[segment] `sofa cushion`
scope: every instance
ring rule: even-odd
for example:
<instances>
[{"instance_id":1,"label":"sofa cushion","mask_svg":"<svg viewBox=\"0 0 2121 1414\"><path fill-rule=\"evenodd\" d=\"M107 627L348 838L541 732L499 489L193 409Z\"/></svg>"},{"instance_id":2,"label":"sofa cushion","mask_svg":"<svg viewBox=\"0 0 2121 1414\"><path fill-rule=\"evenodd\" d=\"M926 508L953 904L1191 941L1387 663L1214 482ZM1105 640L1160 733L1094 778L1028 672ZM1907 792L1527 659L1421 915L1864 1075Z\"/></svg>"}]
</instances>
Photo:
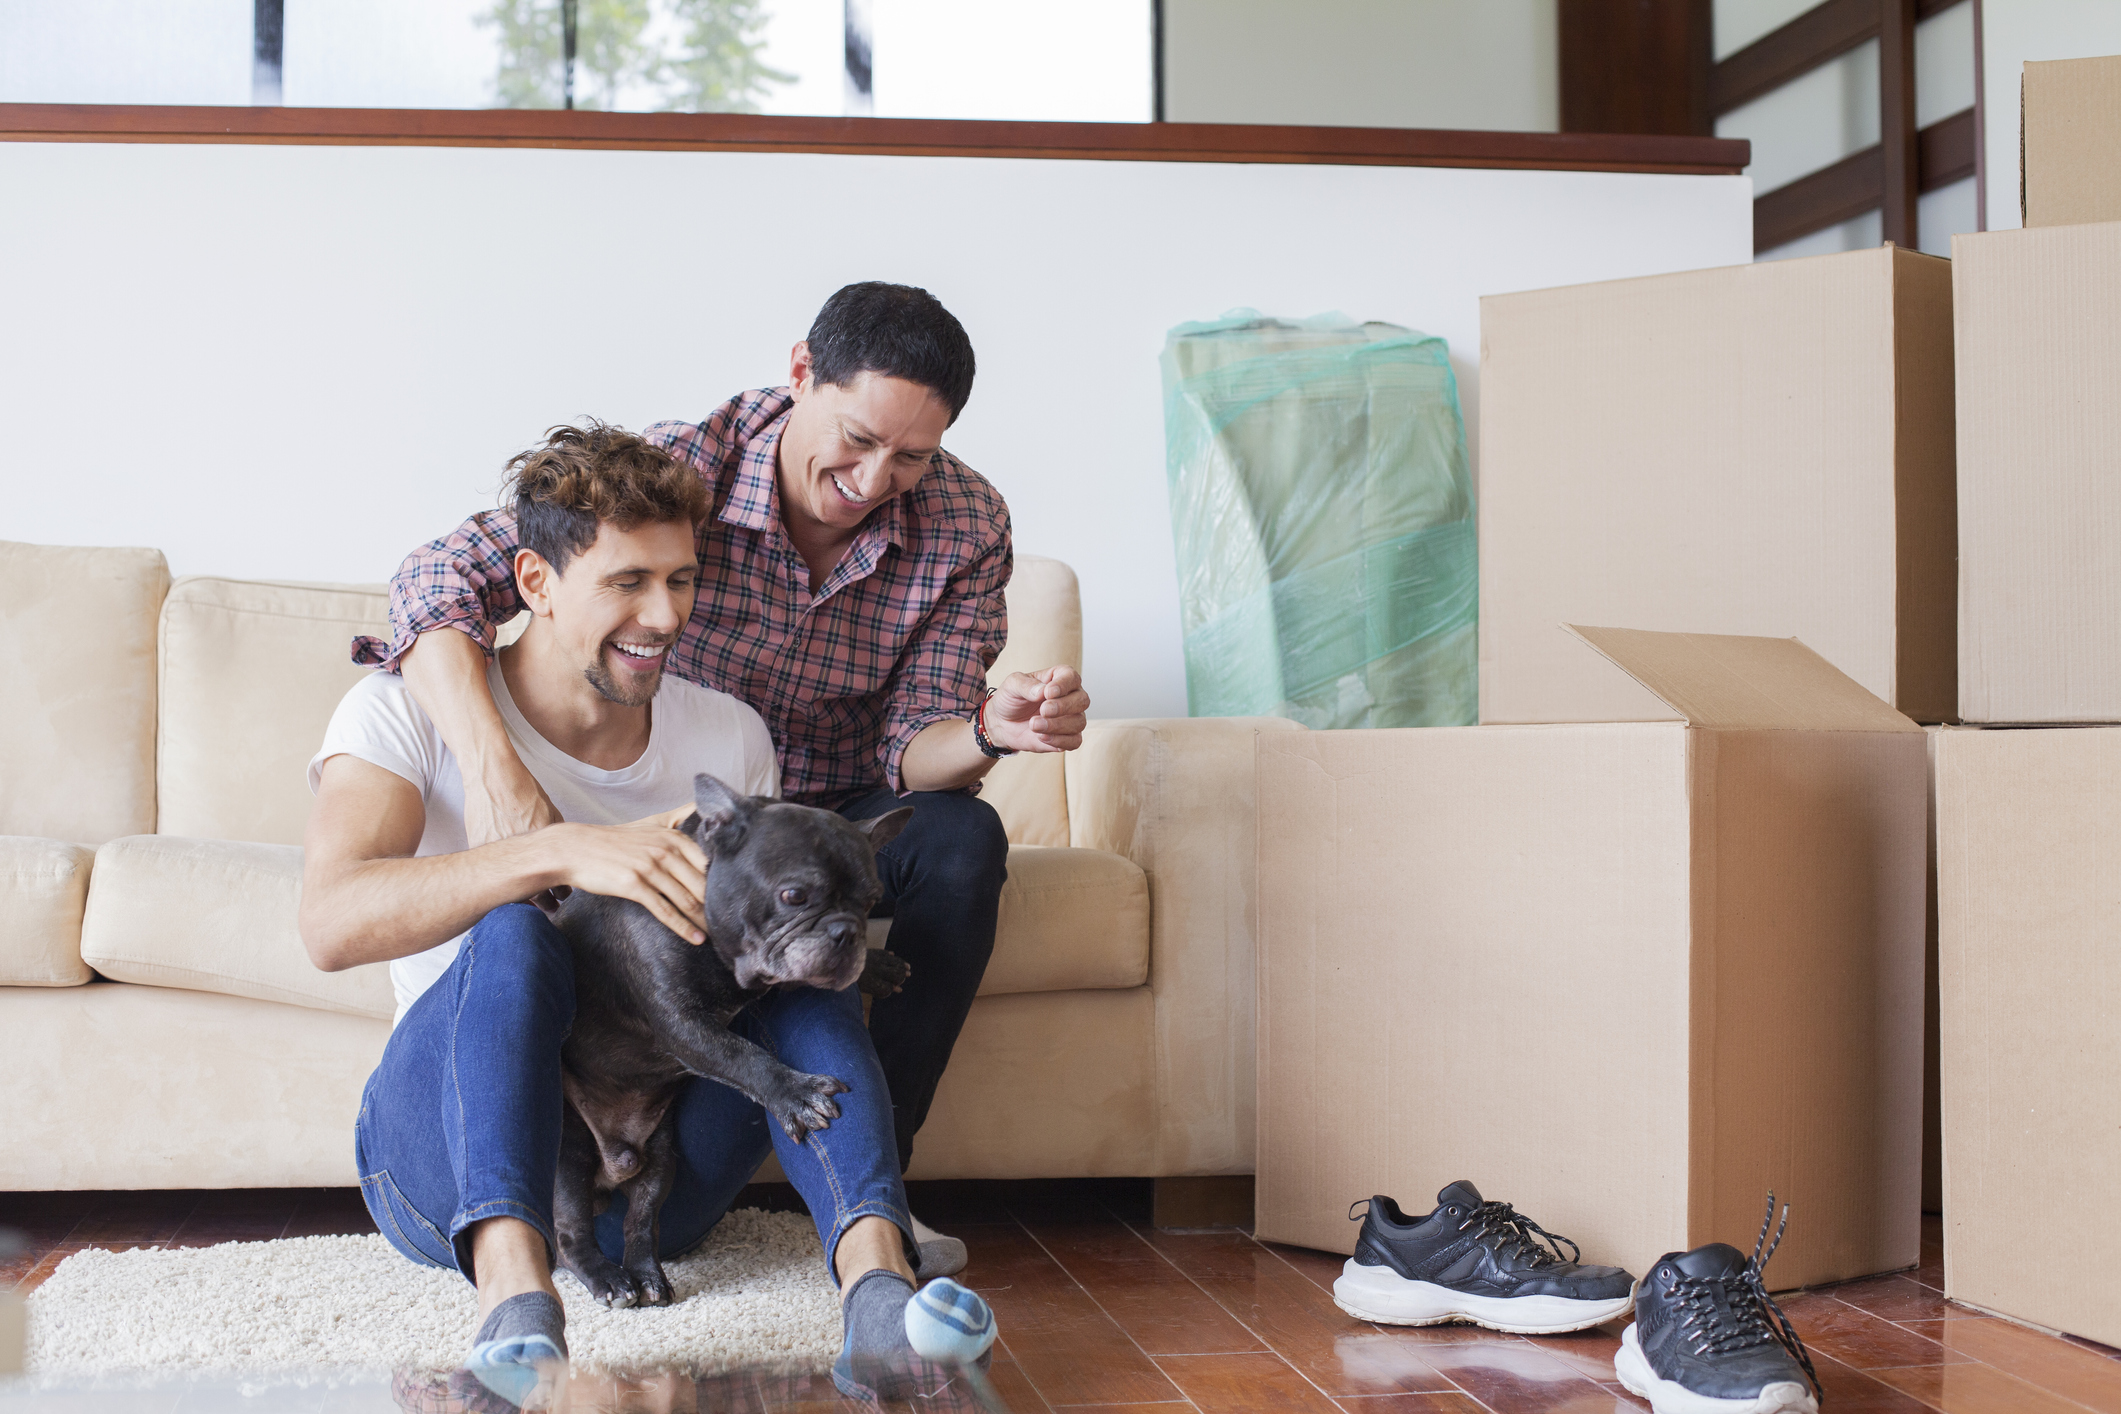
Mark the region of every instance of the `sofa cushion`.
<instances>
[{"instance_id":1,"label":"sofa cushion","mask_svg":"<svg viewBox=\"0 0 2121 1414\"><path fill-rule=\"evenodd\" d=\"M85 846L44 838L0 836L0 986L72 987L90 981L92 974L80 954L82 920L95 852Z\"/></svg>"},{"instance_id":2,"label":"sofa cushion","mask_svg":"<svg viewBox=\"0 0 2121 1414\"><path fill-rule=\"evenodd\" d=\"M1078 581L1071 568L1059 560L1019 554L1006 595L1010 629L1007 644L987 677L990 685L997 685L1013 671L1035 672L1054 665L1081 666L1082 626ZM1015 844L1062 846L1070 842L1063 755L1055 753L1006 757L989 770L980 793L1000 814L1008 839Z\"/></svg>"},{"instance_id":3,"label":"sofa cushion","mask_svg":"<svg viewBox=\"0 0 2121 1414\"><path fill-rule=\"evenodd\" d=\"M1085 849L1014 846L1008 856L1008 876L1001 898L996 944L979 995L1139 987L1147 980L1149 953L1148 879L1140 868L1121 856Z\"/></svg>"},{"instance_id":4,"label":"sofa cushion","mask_svg":"<svg viewBox=\"0 0 2121 1414\"><path fill-rule=\"evenodd\" d=\"M293 846L141 835L111 842L98 852L81 938L81 955L88 965L111 980L226 994L387 1020L394 1014L394 998L386 964L372 964L331 974L312 967L297 933L302 851Z\"/></svg>"},{"instance_id":5,"label":"sofa cushion","mask_svg":"<svg viewBox=\"0 0 2121 1414\"><path fill-rule=\"evenodd\" d=\"M0 719L0 835L45 837L95 845L119 836L155 829L154 739L156 716L154 627L170 578L159 550L55 547L0 541Z\"/></svg>"},{"instance_id":6,"label":"sofa cushion","mask_svg":"<svg viewBox=\"0 0 2121 1414\"><path fill-rule=\"evenodd\" d=\"M385 631L387 597L380 587L289 583L188 576L176 581L163 608L160 629L159 833L197 838L300 844L310 805L305 770L341 697L369 671L349 661L352 635Z\"/></svg>"}]
</instances>

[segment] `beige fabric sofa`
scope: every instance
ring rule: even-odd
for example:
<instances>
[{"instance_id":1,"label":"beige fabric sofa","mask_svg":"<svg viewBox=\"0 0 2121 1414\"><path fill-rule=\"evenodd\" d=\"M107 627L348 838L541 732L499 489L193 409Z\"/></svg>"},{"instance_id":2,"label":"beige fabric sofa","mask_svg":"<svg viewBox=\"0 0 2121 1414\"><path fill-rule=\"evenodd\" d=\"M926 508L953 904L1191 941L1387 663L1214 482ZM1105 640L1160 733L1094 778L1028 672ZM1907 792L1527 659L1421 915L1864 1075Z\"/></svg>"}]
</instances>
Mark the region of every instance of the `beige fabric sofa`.
<instances>
[{"instance_id":1,"label":"beige fabric sofa","mask_svg":"<svg viewBox=\"0 0 2121 1414\"><path fill-rule=\"evenodd\" d=\"M384 966L323 975L308 965L295 930L308 760L337 701L363 671L347 660L348 638L383 626L386 595L377 587L170 577L157 550L59 548L0 542L0 986L0 1190L341 1185L354 1182L351 1128L361 1086L384 1046L393 999ZM917 1151L913 1178L1218 1175L1251 1172L1253 1149L1253 744L1257 731L1295 729L1274 718L1097 722L1077 754L1003 761L986 787L1014 841L995 955ZM1011 642L996 672L1080 660L1081 624L1075 577L1063 563L1023 556L1010 592Z\"/></svg>"}]
</instances>

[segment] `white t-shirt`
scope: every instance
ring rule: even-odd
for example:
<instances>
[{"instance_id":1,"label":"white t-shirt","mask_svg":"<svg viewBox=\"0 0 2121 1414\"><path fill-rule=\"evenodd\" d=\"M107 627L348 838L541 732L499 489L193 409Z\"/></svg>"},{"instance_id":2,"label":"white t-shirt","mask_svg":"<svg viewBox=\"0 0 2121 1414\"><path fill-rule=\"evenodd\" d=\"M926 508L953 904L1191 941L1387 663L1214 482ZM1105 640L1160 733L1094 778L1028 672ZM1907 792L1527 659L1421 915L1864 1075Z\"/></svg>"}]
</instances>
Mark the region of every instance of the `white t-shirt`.
<instances>
[{"instance_id":1,"label":"white t-shirt","mask_svg":"<svg viewBox=\"0 0 2121 1414\"><path fill-rule=\"evenodd\" d=\"M665 675L652 705L650 739L640 759L620 771L600 770L565 754L533 730L513 703L497 661L487 668L493 698L519 756L566 822L623 825L692 802L694 774L705 771L747 794L779 796L779 771L768 728L756 711L727 694ZM307 775L314 794L327 759L345 753L397 774L421 790L426 818L416 857L466 851L461 772L438 731L396 674L377 670L353 688L336 709ZM461 937L390 963L396 1006L394 1024L454 960Z\"/></svg>"}]
</instances>

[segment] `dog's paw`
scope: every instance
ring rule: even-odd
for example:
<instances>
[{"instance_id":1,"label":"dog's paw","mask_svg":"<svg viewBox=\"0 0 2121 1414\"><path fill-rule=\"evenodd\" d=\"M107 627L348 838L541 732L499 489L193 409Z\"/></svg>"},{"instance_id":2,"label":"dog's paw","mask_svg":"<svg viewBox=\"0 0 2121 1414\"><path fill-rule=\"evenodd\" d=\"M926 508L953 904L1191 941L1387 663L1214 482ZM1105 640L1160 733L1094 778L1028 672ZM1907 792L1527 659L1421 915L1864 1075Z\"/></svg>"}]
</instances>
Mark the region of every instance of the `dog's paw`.
<instances>
[{"instance_id":1,"label":"dog's paw","mask_svg":"<svg viewBox=\"0 0 2121 1414\"><path fill-rule=\"evenodd\" d=\"M630 1307L640 1303L641 1292L633 1276L619 1265L597 1253L585 1259L570 1258L563 1253L562 1266L602 1305L611 1309Z\"/></svg>"},{"instance_id":2,"label":"dog's paw","mask_svg":"<svg viewBox=\"0 0 2121 1414\"><path fill-rule=\"evenodd\" d=\"M809 1133L821 1131L840 1115L840 1108L831 1096L849 1091L849 1087L834 1077L790 1072L787 1091L772 1108L776 1118L790 1138L799 1143L804 1142Z\"/></svg>"},{"instance_id":3,"label":"dog's paw","mask_svg":"<svg viewBox=\"0 0 2121 1414\"><path fill-rule=\"evenodd\" d=\"M867 952L864 969L857 984L862 992L873 997L887 997L900 991L911 974L911 967L904 959L884 949L872 948Z\"/></svg>"},{"instance_id":4,"label":"dog's paw","mask_svg":"<svg viewBox=\"0 0 2121 1414\"><path fill-rule=\"evenodd\" d=\"M674 1292L671 1284L658 1262L651 1258L647 1262L629 1267L628 1273L638 1293L636 1304L642 1306L659 1306L672 1304Z\"/></svg>"}]
</instances>

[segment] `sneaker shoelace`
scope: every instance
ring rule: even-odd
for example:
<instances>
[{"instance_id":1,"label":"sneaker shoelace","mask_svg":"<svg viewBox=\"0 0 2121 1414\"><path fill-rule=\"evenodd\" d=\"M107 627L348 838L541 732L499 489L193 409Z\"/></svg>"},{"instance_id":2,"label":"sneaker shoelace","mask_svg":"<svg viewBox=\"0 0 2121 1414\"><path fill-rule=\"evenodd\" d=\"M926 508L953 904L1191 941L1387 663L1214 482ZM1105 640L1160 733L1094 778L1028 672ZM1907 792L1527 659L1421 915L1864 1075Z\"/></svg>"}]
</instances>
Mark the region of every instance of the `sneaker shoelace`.
<instances>
[{"instance_id":1,"label":"sneaker shoelace","mask_svg":"<svg viewBox=\"0 0 2121 1414\"><path fill-rule=\"evenodd\" d=\"M1679 1273L1673 1283L1674 1302L1682 1314L1682 1332L1697 1355L1710 1356L1735 1353L1773 1343L1780 1346L1800 1364L1816 1397L1823 1401L1823 1390L1807 1350L1777 1303L1770 1296L1764 1282L1764 1268L1780 1244L1788 1222L1789 1206L1785 1204L1771 1243L1768 1239L1770 1227L1775 1225L1774 1194L1769 1194L1766 1216L1752 1255L1740 1271L1728 1277L1692 1277Z\"/></svg>"},{"instance_id":2,"label":"sneaker shoelace","mask_svg":"<svg viewBox=\"0 0 2121 1414\"><path fill-rule=\"evenodd\" d=\"M1548 1231L1506 1202L1484 1201L1479 1208L1472 1210L1459 1225L1458 1231L1475 1228L1475 1240L1488 1243L1500 1255L1521 1253L1530 1267L1539 1268L1563 1262L1576 1263L1581 1259L1580 1248L1572 1240ZM1565 1259L1561 1251L1564 1245L1571 1250Z\"/></svg>"}]
</instances>

